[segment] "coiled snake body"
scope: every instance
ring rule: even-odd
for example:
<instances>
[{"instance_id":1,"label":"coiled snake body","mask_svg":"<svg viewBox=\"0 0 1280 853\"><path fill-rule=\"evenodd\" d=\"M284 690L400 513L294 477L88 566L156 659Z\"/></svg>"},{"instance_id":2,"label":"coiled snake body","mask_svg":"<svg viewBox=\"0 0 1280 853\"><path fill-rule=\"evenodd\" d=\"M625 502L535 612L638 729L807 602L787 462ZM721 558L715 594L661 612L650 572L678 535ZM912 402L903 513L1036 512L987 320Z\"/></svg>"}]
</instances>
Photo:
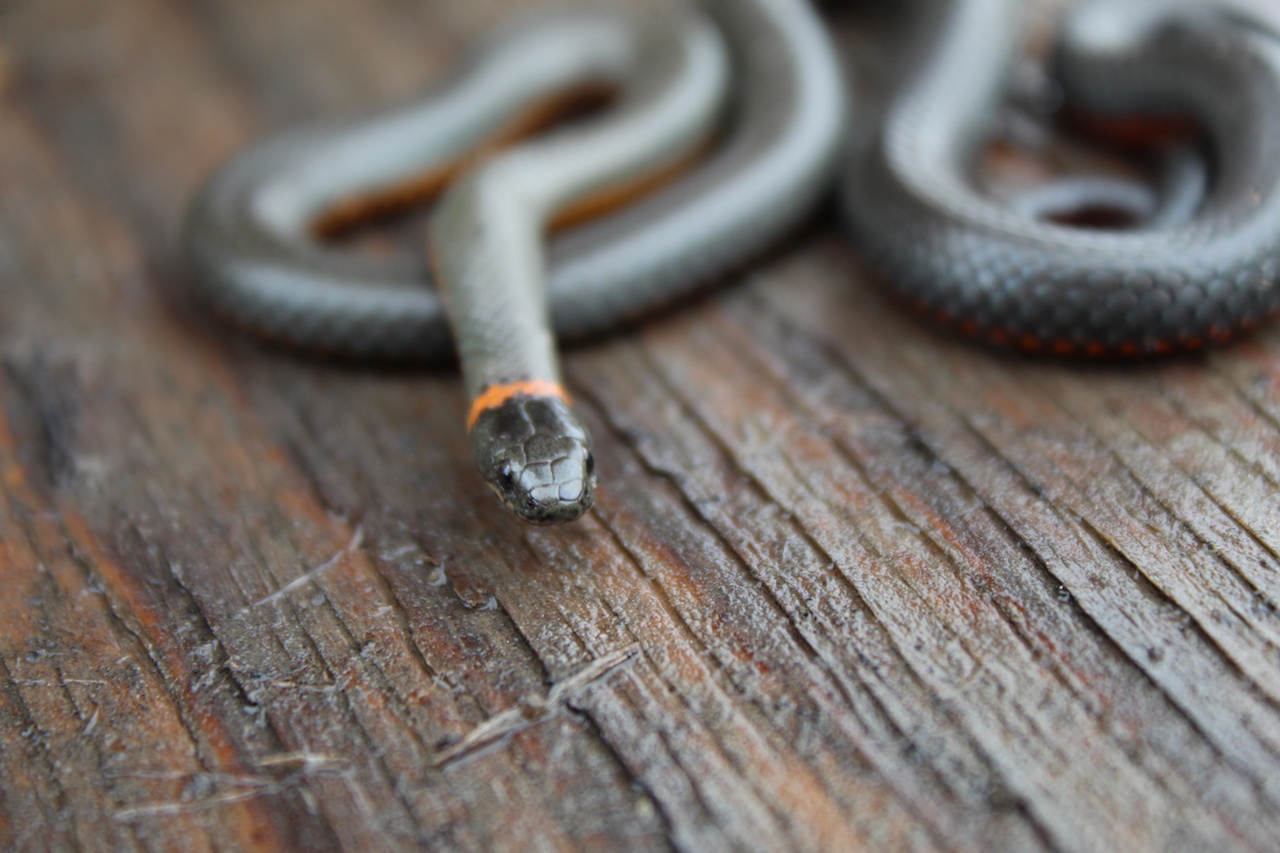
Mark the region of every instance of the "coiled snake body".
<instances>
[{"instance_id":1,"label":"coiled snake body","mask_svg":"<svg viewBox=\"0 0 1280 853\"><path fill-rule=\"evenodd\" d=\"M754 254L797 222L823 193L836 165L845 117L844 88L832 45L805 0L706 0L700 5L724 37L724 45L693 11L642 27L611 15L572 16L532 25L496 42L431 99L366 121L288 135L249 149L218 173L195 201L186 226L186 251L204 297L243 328L300 348L373 358L435 358L454 352L445 311L424 267L378 263L325 248L314 236L315 222L343 213L342 203L420 193L473 165L473 151L530 123L529 108L575 90L605 85L620 90L619 104L602 119L530 143L470 174L440 203L430 240L472 403L471 446L482 473L509 506L528 521L545 522L574 519L591 507L594 482L589 440L560 387L551 334L580 337L686 293ZM588 209L690 158L716 129L732 61L730 124L721 143L678 182L556 238L544 256L539 239L547 218L574 206Z\"/></svg>"},{"instance_id":2,"label":"coiled snake body","mask_svg":"<svg viewBox=\"0 0 1280 853\"><path fill-rule=\"evenodd\" d=\"M561 387L552 334L581 337L682 294L739 263L795 223L822 194L839 156L846 104L833 48L804 0L704 0L714 30L693 9L643 23L602 14L561 17L520 29L495 43L433 97L368 120L293 134L252 147L215 176L193 205L186 233L187 253L204 296L220 311L248 330L304 348L379 359L437 358L458 348L472 408L469 423L473 454L482 473L519 516L536 523L575 519L591 506L595 481L588 437ZM937 44L871 144L851 158L843 182L844 205L854 238L912 303L990 342L1066 354L1142 354L1200 345L1256 323L1280 304L1280 16L1263 0L1093 0L1070 19L1059 65L1071 99L1093 112L1187 113L1203 124L1212 150L1211 180L1142 229L1123 232L1069 228L1001 207L972 188L968 169L985 135L1016 51L1023 0L954 0L945 4ZM435 213L429 239L438 292L425 265L396 265L342 253L322 245L316 234L390 203L426 194L454 181ZM618 96L606 115L491 157L492 150L540 124L562 101L603 86ZM720 143L680 179L615 211L705 149L719 132ZM543 243L543 232L556 218L588 221ZM729 98L727 131L718 121Z\"/></svg>"},{"instance_id":3,"label":"coiled snake body","mask_svg":"<svg viewBox=\"0 0 1280 853\"><path fill-rule=\"evenodd\" d=\"M895 104L877 141L857 157L845 180L845 209L856 240L910 302L964 331L999 344L1063 354L1142 354L1196 347L1256 324L1280 304L1280 48L1275 36L1277 13L1260 0L1226 0L1214 3L1138 0L1094 0L1069 16L1058 67L1069 99L1089 110L1115 115L1176 113L1195 117L1210 138L1213 178L1206 197L1192 216L1168 225L1125 232L1092 230L1036 221L984 198L967 179L970 165L1004 91L1024 9L1022 0L958 0L946 8L938 42L912 84Z\"/></svg>"}]
</instances>

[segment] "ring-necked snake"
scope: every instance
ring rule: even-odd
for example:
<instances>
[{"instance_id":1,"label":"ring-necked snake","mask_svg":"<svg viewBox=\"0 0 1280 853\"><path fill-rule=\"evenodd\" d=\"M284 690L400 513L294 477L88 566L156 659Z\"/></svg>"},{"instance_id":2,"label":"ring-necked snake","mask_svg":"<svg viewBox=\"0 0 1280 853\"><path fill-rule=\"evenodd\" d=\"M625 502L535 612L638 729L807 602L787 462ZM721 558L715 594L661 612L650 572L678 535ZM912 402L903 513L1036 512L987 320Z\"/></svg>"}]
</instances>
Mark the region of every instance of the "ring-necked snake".
<instances>
[{"instance_id":1,"label":"ring-necked snake","mask_svg":"<svg viewBox=\"0 0 1280 853\"><path fill-rule=\"evenodd\" d=\"M441 301L426 285L428 272L345 255L320 245L318 232L406 198L424 195L466 172L440 204L429 236L438 282L452 315L472 407L472 449L483 474L521 517L540 522L574 519L592 505L590 442L561 389L546 314L558 335L591 334L719 275L793 224L821 194L838 152L845 105L836 60L812 12L801 0L708 0L703 5L726 38L734 81L731 120L718 147L683 178L626 207L556 236L544 257L540 235L551 218L581 218L634 194L705 146L728 72L716 36L693 16L640 28L608 17L567 18L524 29L495 44L431 100L363 122L288 136L249 150L216 176L192 209L186 244L204 293L219 310L252 331L306 348L380 358L430 358L452 350ZM1028 214L1059 204L1052 192L1029 200L1023 211L1002 208L973 189L968 177L1015 52L1022 0L954 0L947 5L937 45L892 111L877 142L851 159L843 186L853 234L908 298L941 318L994 342L1062 353L1145 353L1198 345L1254 323L1280 303L1280 47L1252 27L1274 30L1275 16L1258 0L1218 0L1211 9L1180 0L1095 1L1071 19L1059 64L1072 100L1101 113L1172 112L1194 116L1207 131L1213 159L1209 184L1167 203L1138 231L1106 232L1055 225ZM606 118L535 141L474 170L482 152L539 125L564 98L603 85L620 94ZM1113 182L1064 187L1066 198L1130 194Z\"/></svg>"},{"instance_id":2,"label":"ring-necked snake","mask_svg":"<svg viewBox=\"0 0 1280 853\"><path fill-rule=\"evenodd\" d=\"M894 105L876 142L858 154L845 182L845 207L853 233L870 258L911 303L968 334L1024 349L1064 354L1131 355L1197 347L1258 323L1280 303L1280 45L1275 38L1280 9L1268 9L1262 0L1219 0L1210 4L1170 0L1095 0L1069 14L1056 65L1069 101L1089 111L1113 116L1178 114L1195 118L1208 137L1213 176L1203 200L1192 213L1133 231L1089 230L1037 220L983 198L970 181L971 164L1002 98L1024 11L1024 0L956 0L945 9L937 40L919 72Z\"/></svg>"},{"instance_id":3,"label":"ring-necked snake","mask_svg":"<svg viewBox=\"0 0 1280 853\"><path fill-rule=\"evenodd\" d=\"M472 452L483 475L519 516L538 523L574 519L590 508L595 483L588 435L566 404L547 324L560 336L583 336L688 292L761 250L805 215L825 191L838 158L847 105L833 45L805 0L706 0L699 4L717 27L732 59L733 89L725 137L682 178L626 207L556 236L544 257L538 238L548 216L589 212L688 159L714 127L721 85L727 81L722 45L692 11L641 27L604 14L564 17L517 30L492 45L432 98L364 121L288 135L249 149L218 173L193 204L186 228L186 250L202 292L218 311L250 331L305 349L376 358L434 358L454 351L442 303L424 266L398 267L335 251L319 242L317 231L406 197L423 196L475 163L476 153L539 125L565 96L602 86L620 90L618 106L596 121L538 139L469 173L441 202L430 231L434 267L454 324L471 405Z\"/></svg>"}]
</instances>

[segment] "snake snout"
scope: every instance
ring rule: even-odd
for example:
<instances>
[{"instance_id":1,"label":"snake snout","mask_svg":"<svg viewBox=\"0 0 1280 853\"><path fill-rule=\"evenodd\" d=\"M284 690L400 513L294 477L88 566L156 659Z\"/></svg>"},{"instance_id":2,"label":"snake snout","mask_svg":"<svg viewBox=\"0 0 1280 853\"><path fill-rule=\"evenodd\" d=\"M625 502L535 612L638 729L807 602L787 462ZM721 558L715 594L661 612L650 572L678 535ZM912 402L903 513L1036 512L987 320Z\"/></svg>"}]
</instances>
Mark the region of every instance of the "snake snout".
<instances>
[{"instance_id":1,"label":"snake snout","mask_svg":"<svg viewBox=\"0 0 1280 853\"><path fill-rule=\"evenodd\" d=\"M566 403L556 398L519 396L492 408L480 416L471 432L472 448L479 469L504 502L524 520L537 524L547 524L571 521L585 513L592 505L596 478L589 434Z\"/></svg>"}]
</instances>

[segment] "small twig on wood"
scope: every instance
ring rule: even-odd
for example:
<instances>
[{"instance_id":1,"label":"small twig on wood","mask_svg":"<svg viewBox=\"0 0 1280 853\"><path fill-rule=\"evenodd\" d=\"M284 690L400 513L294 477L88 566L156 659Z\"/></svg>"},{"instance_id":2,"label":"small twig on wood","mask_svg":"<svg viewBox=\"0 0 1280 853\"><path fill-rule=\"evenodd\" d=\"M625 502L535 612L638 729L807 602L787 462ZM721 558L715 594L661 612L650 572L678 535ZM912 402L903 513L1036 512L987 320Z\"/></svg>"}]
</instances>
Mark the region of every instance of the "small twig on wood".
<instances>
[{"instance_id":1,"label":"small twig on wood","mask_svg":"<svg viewBox=\"0 0 1280 853\"><path fill-rule=\"evenodd\" d=\"M101 706L95 705L93 712L86 724L83 728L80 733L82 737L90 735L96 728L100 720Z\"/></svg>"},{"instance_id":2,"label":"small twig on wood","mask_svg":"<svg viewBox=\"0 0 1280 853\"><path fill-rule=\"evenodd\" d=\"M252 788L247 790L229 792L198 800L186 802L180 801L169 801L122 809L115 812L114 817L117 821L126 822L135 818L162 815L180 815L215 808L268 794L272 794L282 790L283 786L276 785Z\"/></svg>"},{"instance_id":3,"label":"small twig on wood","mask_svg":"<svg viewBox=\"0 0 1280 853\"><path fill-rule=\"evenodd\" d=\"M14 682L18 685L23 686L43 686L60 687L71 684L88 685L108 685L112 683L104 680L76 679L61 679L57 681L43 680L25 680Z\"/></svg>"},{"instance_id":4,"label":"small twig on wood","mask_svg":"<svg viewBox=\"0 0 1280 853\"><path fill-rule=\"evenodd\" d=\"M441 768L454 763L488 745L542 723L564 707L566 700L576 691L597 680L639 653L639 645L635 644L596 659L580 670L552 686L545 697L523 697L513 706L480 723L458 742L436 754L431 763L434 767Z\"/></svg>"},{"instance_id":5,"label":"small twig on wood","mask_svg":"<svg viewBox=\"0 0 1280 853\"><path fill-rule=\"evenodd\" d=\"M282 753L265 757L255 762L258 766L271 767L296 764L302 766L304 772L313 768L329 765L347 763L342 759L334 756L300 751Z\"/></svg>"},{"instance_id":6,"label":"small twig on wood","mask_svg":"<svg viewBox=\"0 0 1280 853\"><path fill-rule=\"evenodd\" d=\"M197 800L166 801L121 809L114 813L114 819L123 822L142 817L185 814L219 807L262 795L274 795L296 784L302 779L317 772L332 772L333 766L346 764L344 760L328 755L298 751L267 756L255 763L262 767L298 766L283 779L260 775L245 774L136 771L113 776L167 780L202 779L219 784L232 786L238 789Z\"/></svg>"},{"instance_id":7,"label":"small twig on wood","mask_svg":"<svg viewBox=\"0 0 1280 853\"><path fill-rule=\"evenodd\" d=\"M363 541L363 526L358 524L351 539L345 546L322 564L300 576L273 593L255 602L251 607L258 607L278 600L290 592L308 583L327 570L338 564L343 558L359 549Z\"/></svg>"}]
</instances>

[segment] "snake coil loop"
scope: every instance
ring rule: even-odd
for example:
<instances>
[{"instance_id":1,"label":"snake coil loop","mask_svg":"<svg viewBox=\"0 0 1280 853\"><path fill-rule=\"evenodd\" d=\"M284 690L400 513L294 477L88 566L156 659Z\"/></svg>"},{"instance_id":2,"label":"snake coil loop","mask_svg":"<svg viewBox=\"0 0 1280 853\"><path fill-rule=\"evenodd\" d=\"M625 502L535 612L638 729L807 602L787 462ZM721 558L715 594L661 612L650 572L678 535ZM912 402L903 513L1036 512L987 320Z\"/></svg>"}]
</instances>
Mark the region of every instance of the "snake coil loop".
<instances>
[{"instance_id":1,"label":"snake coil loop","mask_svg":"<svg viewBox=\"0 0 1280 853\"><path fill-rule=\"evenodd\" d=\"M998 344L1063 354L1140 354L1198 347L1257 324L1280 304L1280 49L1274 24L1278 12L1251 0L1227 0L1209 5L1167 0L1095 1L1076 11L1066 27L1058 65L1069 100L1089 110L1115 115L1181 113L1198 119L1207 133L1213 155L1212 182L1200 207L1184 221L1126 232L1106 232L1037 221L988 201L969 184L965 172L998 105L1020 31L1022 0L957 0L949 5L938 42L922 70L893 108L882 133L854 162L845 184L845 208L853 234L907 301L968 333Z\"/></svg>"},{"instance_id":2,"label":"snake coil loop","mask_svg":"<svg viewBox=\"0 0 1280 853\"><path fill-rule=\"evenodd\" d=\"M471 430L473 454L490 484L519 515L533 522L572 520L590 508L595 477L588 438L561 389L552 335L581 337L678 298L743 262L792 227L821 197L835 168L845 121L845 92L832 45L805 0L703 0L700 4L720 35L691 10L644 24L599 14L561 16L513 31L490 45L430 98L365 120L293 133L251 147L217 173L191 207L185 234L187 256L203 296L217 311L254 334L298 348L360 358L421 360L447 356L458 346L469 396L474 400ZM391 202L425 195L455 180L430 229L439 292L424 264L395 264L343 253L320 243L315 231ZM475 171L479 157L536 125L558 98L602 86L619 92L615 108L588 124L529 142ZM547 220L567 208L607 209L690 159L721 127L722 97L731 78L729 121L720 143L676 181L553 238L543 254L541 232ZM444 292L454 326L450 333L440 293Z\"/></svg>"}]
</instances>

